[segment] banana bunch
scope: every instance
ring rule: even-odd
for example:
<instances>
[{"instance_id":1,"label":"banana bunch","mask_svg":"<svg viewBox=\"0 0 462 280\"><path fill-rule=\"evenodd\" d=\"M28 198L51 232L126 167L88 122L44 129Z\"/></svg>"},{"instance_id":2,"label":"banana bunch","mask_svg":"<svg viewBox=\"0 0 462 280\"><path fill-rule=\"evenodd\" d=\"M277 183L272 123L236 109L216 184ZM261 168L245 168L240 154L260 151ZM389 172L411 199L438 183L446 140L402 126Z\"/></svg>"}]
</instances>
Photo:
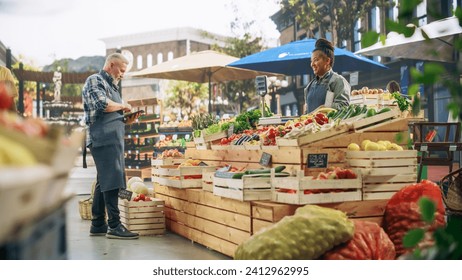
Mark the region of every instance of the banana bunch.
<instances>
[{"instance_id":1,"label":"banana bunch","mask_svg":"<svg viewBox=\"0 0 462 280\"><path fill-rule=\"evenodd\" d=\"M5 166L32 166L38 164L37 160L30 150L25 147L25 146L18 143L0 134L0 167Z\"/></svg>"}]
</instances>

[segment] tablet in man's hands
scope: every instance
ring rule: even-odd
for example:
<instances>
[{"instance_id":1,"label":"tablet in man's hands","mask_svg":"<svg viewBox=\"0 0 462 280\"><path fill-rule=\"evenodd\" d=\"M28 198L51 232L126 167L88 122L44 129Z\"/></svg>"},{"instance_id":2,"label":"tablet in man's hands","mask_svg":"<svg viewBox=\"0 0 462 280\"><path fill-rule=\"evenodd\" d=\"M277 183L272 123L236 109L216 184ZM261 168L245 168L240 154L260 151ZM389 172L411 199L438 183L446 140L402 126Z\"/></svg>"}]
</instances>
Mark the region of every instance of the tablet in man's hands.
<instances>
[{"instance_id":1,"label":"tablet in man's hands","mask_svg":"<svg viewBox=\"0 0 462 280\"><path fill-rule=\"evenodd\" d=\"M124 118L127 119L132 117L132 116L137 114L140 113L140 115L144 114L144 110L137 110L139 111L132 112L125 114L124 113Z\"/></svg>"}]
</instances>

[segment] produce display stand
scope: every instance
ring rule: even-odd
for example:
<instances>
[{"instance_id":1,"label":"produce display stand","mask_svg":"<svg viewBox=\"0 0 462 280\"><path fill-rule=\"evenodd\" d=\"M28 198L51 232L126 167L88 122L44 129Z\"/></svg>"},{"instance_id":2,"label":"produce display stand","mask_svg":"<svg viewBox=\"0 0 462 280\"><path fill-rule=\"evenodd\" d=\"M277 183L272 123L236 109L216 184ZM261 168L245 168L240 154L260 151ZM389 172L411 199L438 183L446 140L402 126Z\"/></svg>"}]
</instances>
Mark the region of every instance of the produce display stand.
<instances>
[{"instance_id":1,"label":"produce display stand","mask_svg":"<svg viewBox=\"0 0 462 280\"><path fill-rule=\"evenodd\" d=\"M155 197L161 199L165 202L165 213L167 229L193 241L231 257L238 246L252 235L257 232L277 222L286 216L293 215L295 211L300 205L283 204L269 201L240 201L214 195L209 192L198 189L181 189L157 185L155 189ZM381 223L387 200L375 200L373 201L343 202L325 204L321 205L345 211L349 217L353 219L369 220Z\"/></svg>"},{"instance_id":2,"label":"produce display stand","mask_svg":"<svg viewBox=\"0 0 462 280\"><path fill-rule=\"evenodd\" d=\"M184 189L158 184L154 186L155 197L165 201L165 213L167 229L219 252L232 257L236 248L253 234L279 221L285 216L293 215L296 209L305 204L316 204L341 210L347 213L350 218L373 221L381 224L386 204L391 193L398 188L392 189L384 196L378 195L368 186L362 185L363 177L350 181L347 190L352 192L346 196L335 192L318 196L308 196L302 198L291 196L289 200L275 198L271 189L271 179L269 196L261 197L246 197L243 186L252 184L244 184L242 179L227 179L212 177L214 173L203 176L201 188ZM372 141L387 140L405 146L409 140L408 120L393 112L380 117L372 118L361 126L348 124L330 132L325 138L312 140L316 138L294 139L280 142L269 149L263 149L263 146L256 145L259 149L248 150L244 149L211 149L211 144L200 148L185 149L185 158L197 159L211 166L221 166L230 165L237 168L256 169L262 167L261 163L262 157L270 155L269 167L286 166L284 171L294 174L299 173L303 176L317 175L321 171L326 172L326 167L308 167L308 156L314 154L327 154L327 167L348 167L347 146L352 142L360 144L365 138ZM284 188L296 177L276 178L284 183ZM226 185L226 193L217 193L215 185ZM336 184L329 183L325 188L334 189L343 182L337 180ZM213 183L211 192L211 179Z\"/></svg>"},{"instance_id":3,"label":"produce display stand","mask_svg":"<svg viewBox=\"0 0 462 280\"><path fill-rule=\"evenodd\" d=\"M153 145L159 135L156 128L158 126L162 123L163 115L162 104L161 100L154 98L148 98L144 99L130 100L126 102L132 106L133 111L140 110L144 110L145 114L140 117L135 123L126 126L125 145L125 169L127 179L134 177L141 177L143 180L151 178L151 165L149 164L152 158L153 150Z\"/></svg>"}]
</instances>

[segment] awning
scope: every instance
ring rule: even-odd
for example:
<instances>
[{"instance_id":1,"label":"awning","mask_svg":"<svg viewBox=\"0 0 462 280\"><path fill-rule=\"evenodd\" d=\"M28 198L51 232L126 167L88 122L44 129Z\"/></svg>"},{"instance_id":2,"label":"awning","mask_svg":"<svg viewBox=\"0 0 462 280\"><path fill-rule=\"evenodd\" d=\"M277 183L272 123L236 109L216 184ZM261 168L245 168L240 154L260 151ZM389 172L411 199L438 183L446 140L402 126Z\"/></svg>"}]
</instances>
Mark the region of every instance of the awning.
<instances>
[{"instance_id":1,"label":"awning","mask_svg":"<svg viewBox=\"0 0 462 280\"><path fill-rule=\"evenodd\" d=\"M456 16L433 22L416 29L413 35L407 38L403 35L392 31L388 34L384 45L380 42L356 52L356 54L371 56L380 56L398 58L447 62L454 62L454 51L453 44L455 36L462 33L462 29ZM430 38L426 39L422 33L422 31Z\"/></svg>"}]
</instances>

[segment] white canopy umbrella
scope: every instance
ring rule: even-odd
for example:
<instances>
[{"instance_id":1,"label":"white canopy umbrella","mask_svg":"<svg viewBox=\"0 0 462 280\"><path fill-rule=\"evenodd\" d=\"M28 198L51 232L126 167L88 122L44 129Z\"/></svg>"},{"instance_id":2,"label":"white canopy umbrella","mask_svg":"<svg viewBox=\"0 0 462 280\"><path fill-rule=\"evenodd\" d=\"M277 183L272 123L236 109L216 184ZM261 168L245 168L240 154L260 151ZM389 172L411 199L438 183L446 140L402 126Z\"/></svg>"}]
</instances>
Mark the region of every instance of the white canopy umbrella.
<instances>
[{"instance_id":1,"label":"white canopy umbrella","mask_svg":"<svg viewBox=\"0 0 462 280\"><path fill-rule=\"evenodd\" d=\"M371 56L375 55L380 56L400 58L447 62L454 62L454 49L453 45L455 36L462 33L462 29L456 16L441 20L435 21L421 27L417 28L412 36L407 38L403 35L395 32L390 32L387 36L385 44L379 42L369 47L357 51L356 54ZM429 38L427 39L424 37L423 32Z\"/></svg>"},{"instance_id":2,"label":"white canopy umbrella","mask_svg":"<svg viewBox=\"0 0 462 280\"><path fill-rule=\"evenodd\" d=\"M253 79L257 76L262 75L276 76L277 74L261 71L256 71L228 66L232 62L237 61L239 58L214 51L208 50L197 52L168 61L161 63L134 73L130 76L137 77L142 77L163 79L180 80L192 82L203 83L209 82L209 113L211 110L211 83L216 82L231 81L238 80Z\"/></svg>"}]
</instances>

